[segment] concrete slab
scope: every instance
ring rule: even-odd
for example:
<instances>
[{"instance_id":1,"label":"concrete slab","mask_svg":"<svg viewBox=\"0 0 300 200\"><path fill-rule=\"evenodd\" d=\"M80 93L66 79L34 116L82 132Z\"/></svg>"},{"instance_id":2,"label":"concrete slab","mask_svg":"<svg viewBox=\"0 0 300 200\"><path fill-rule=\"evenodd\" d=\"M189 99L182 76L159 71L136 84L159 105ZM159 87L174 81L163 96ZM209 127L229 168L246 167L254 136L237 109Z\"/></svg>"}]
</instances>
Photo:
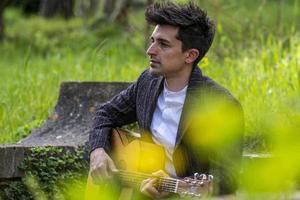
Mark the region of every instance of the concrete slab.
<instances>
[{"instance_id":1,"label":"concrete slab","mask_svg":"<svg viewBox=\"0 0 300 200\"><path fill-rule=\"evenodd\" d=\"M32 131L32 134L16 144L25 145L43 146L48 145L72 145L76 146L85 144L88 139L90 129L93 116L97 106L105 102L117 94L124 89L128 87L130 83L122 82L63 82L61 86L58 100L53 113L45 123L39 128Z\"/></svg>"},{"instance_id":2,"label":"concrete slab","mask_svg":"<svg viewBox=\"0 0 300 200\"><path fill-rule=\"evenodd\" d=\"M56 146L69 148L70 147L76 147L84 145L87 142L93 116L97 106L102 104L131 84L127 82L65 82L61 84L58 101L52 114L46 122L41 127L34 129L30 135L17 143L12 145L4 145L0 146L0 179L4 179L17 178L23 175L18 169L19 164L23 161L24 157L31 147L50 146Z\"/></svg>"}]
</instances>

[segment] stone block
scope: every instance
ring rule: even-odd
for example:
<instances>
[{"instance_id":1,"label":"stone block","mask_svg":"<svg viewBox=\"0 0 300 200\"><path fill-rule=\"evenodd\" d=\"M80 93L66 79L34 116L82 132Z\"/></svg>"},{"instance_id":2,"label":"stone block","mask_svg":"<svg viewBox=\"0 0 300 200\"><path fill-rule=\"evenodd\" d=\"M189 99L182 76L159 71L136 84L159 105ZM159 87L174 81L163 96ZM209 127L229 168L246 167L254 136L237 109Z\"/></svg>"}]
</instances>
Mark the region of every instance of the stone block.
<instances>
[{"instance_id":1,"label":"stone block","mask_svg":"<svg viewBox=\"0 0 300 200\"><path fill-rule=\"evenodd\" d=\"M51 146L70 147L76 147L84 145L87 142L93 116L97 107L111 98L129 86L131 83L123 82L64 82L61 85L57 103L52 114L48 119L41 127L34 129L30 135L17 143L12 145L0 145L0 179L12 179L22 177L23 174L18 169L19 164L21 163L31 147Z\"/></svg>"}]
</instances>

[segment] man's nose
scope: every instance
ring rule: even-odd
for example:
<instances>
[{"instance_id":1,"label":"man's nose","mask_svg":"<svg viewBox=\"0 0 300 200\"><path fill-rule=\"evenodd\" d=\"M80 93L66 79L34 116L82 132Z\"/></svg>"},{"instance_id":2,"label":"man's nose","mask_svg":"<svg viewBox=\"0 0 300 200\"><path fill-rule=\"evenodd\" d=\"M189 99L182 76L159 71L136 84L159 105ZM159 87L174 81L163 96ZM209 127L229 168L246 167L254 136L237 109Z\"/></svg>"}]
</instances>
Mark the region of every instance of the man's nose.
<instances>
[{"instance_id":1,"label":"man's nose","mask_svg":"<svg viewBox=\"0 0 300 200\"><path fill-rule=\"evenodd\" d=\"M150 56L158 54L157 53L157 48L155 47L155 43L154 43L150 44L150 45L147 50L146 52L148 56L149 55Z\"/></svg>"}]
</instances>

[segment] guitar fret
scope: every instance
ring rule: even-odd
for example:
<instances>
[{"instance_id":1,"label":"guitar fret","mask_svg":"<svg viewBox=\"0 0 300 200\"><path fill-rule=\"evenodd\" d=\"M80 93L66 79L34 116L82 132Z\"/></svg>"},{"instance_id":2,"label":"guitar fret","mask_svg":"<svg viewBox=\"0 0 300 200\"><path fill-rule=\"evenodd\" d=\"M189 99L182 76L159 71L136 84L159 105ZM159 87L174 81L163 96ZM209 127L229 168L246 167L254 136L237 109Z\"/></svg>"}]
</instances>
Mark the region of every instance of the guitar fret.
<instances>
[{"instance_id":1,"label":"guitar fret","mask_svg":"<svg viewBox=\"0 0 300 200\"><path fill-rule=\"evenodd\" d=\"M164 179L166 180L162 180L161 183L161 190L168 190L170 192L175 192L175 187L173 187L177 185L175 184L174 184L173 180L172 180Z\"/></svg>"},{"instance_id":2,"label":"guitar fret","mask_svg":"<svg viewBox=\"0 0 300 200\"><path fill-rule=\"evenodd\" d=\"M176 185L174 191L176 194L178 190L179 181L177 180L176 180Z\"/></svg>"}]
</instances>

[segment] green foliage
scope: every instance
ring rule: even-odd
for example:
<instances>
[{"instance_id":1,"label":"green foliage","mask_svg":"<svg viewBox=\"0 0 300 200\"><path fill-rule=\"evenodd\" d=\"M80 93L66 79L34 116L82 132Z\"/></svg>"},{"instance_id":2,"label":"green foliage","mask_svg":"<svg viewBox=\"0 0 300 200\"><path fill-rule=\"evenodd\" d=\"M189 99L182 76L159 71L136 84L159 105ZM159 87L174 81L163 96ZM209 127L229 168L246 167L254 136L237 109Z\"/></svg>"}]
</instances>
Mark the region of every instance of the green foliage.
<instances>
[{"instance_id":1,"label":"green foliage","mask_svg":"<svg viewBox=\"0 0 300 200\"><path fill-rule=\"evenodd\" d=\"M37 147L31 149L29 153L24 160L20 168L25 174L21 181L14 182L10 183L8 187L4 189L4 191L0 192L0 197L7 199L72 199L71 189L75 187L77 190L77 199L82 199L84 194L85 185L85 181L87 177L88 165L87 159L83 157L86 155L84 148L72 149L67 149L60 147Z\"/></svg>"},{"instance_id":2,"label":"green foliage","mask_svg":"<svg viewBox=\"0 0 300 200\"><path fill-rule=\"evenodd\" d=\"M31 200L33 199L32 196L22 181L15 181L8 183L8 184L5 188L1 188L0 193L0 199L6 199L11 200L18 199Z\"/></svg>"},{"instance_id":3,"label":"green foliage","mask_svg":"<svg viewBox=\"0 0 300 200\"><path fill-rule=\"evenodd\" d=\"M24 125L25 126L18 127L18 128L15 134L16 134L16 137L21 138L23 138L30 134L32 129L35 128L40 127L40 125L41 125L43 121L41 120L34 120L30 122L29 123Z\"/></svg>"}]
</instances>

